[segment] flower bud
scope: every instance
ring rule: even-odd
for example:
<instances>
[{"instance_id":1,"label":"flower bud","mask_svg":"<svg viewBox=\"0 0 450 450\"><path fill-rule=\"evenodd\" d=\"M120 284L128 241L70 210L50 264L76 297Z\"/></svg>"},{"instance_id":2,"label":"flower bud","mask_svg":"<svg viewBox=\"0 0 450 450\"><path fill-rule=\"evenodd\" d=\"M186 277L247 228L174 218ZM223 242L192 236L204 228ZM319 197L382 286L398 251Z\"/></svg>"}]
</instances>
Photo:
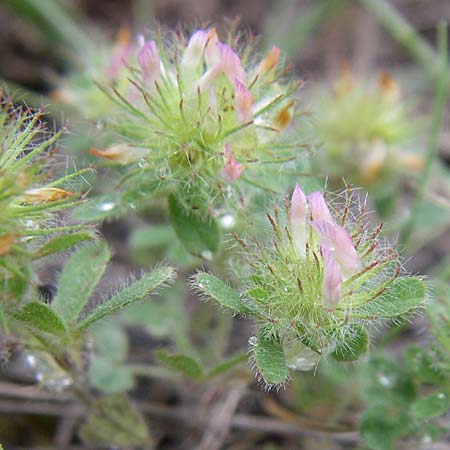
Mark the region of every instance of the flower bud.
<instances>
[{"instance_id":1,"label":"flower bud","mask_svg":"<svg viewBox=\"0 0 450 450\"><path fill-rule=\"evenodd\" d=\"M106 72L106 74L109 80L115 80L124 64L124 60L126 60L130 55L132 53L133 47L130 41L130 31L128 27L124 27L119 30L116 42L116 45Z\"/></svg>"},{"instance_id":2,"label":"flower bud","mask_svg":"<svg viewBox=\"0 0 450 450\"><path fill-rule=\"evenodd\" d=\"M160 74L161 69L160 66L160 59L159 52L156 45L155 41L146 41L142 47L137 57L139 65L141 69L143 78L146 84L151 85L157 79Z\"/></svg>"},{"instance_id":3,"label":"flower bud","mask_svg":"<svg viewBox=\"0 0 450 450\"><path fill-rule=\"evenodd\" d=\"M266 55L261 62L258 69L258 76L261 77L270 74L272 75L278 63L280 52L280 48L276 46L273 46Z\"/></svg>"},{"instance_id":4,"label":"flower bud","mask_svg":"<svg viewBox=\"0 0 450 450\"><path fill-rule=\"evenodd\" d=\"M59 188L47 187L48 188L39 188L27 190L20 198L21 203L27 204L34 203L39 204L51 202L63 199L75 195L72 193Z\"/></svg>"},{"instance_id":5,"label":"flower bud","mask_svg":"<svg viewBox=\"0 0 450 450\"><path fill-rule=\"evenodd\" d=\"M291 233L295 250L298 257L304 258L305 254L307 235L308 207L306 197L297 182L292 195L291 202L290 219Z\"/></svg>"},{"instance_id":6,"label":"flower bud","mask_svg":"<svg viewBox=\"0 0 450 450\"><path fill-rule=\"evenodd\" d=\"M308 195L308 200L310 207L312 219L314 221L322 221L334 224L334 220L324 199L323 195L318 190Z\"/></svg>"},{"instance_id":7,"label":"flower bud","mask_svg":"<svg viewBox=\"0 0 450 450\"><path fill-rule=\"evenodd\" d=\"M328 249L326 245L322 244L321 249L323 260L322 294L322 299L324 304L331 307L335 305L339 302L341 295L342 276L339 267L334 260L332 252Z\"/></svg>"},{"instance_id":8,"label":"flower bud","mask_svg":"<svg viewBox=\"0 0 450 450\"><path fill-rule=\"evenodd\" d=\"M89 151L90 154L98 157L107 159L111 161L117 162L124 165L139 160L146 152L145 148L141 151L138 149L133 148L126 144L114 144L103 150L99 150L94 148L90 148Z\"/></svg>"},{"instance_id":9,"label":"flower bud","mask_svg":"<svg viewBox=\"0 0 450 450\"><path fill-rule=\"evenodd\" d=\"M181 68L184 81L186 84L191 85L195 77L198 68L202 61L202 59L208 40L208 33L203 30L198 30L192 35L184 52L181 64Z\"/></svg>"},{"instance_id":10,"label":"flower bud","mask_svg":"<svg viewBox=\"0 0 450 450\"><path fill-rule=\"evenodd\" d=\"M238 164L236 160L233 157L229 144L225 144L225 154L226 159L224 168L222 173L223 177L227 182L231 182L239 178L241 174L244 169L244 165Z\"/></svg>"},{"instance_id":11,"label":"flower bud","mask_svg":"<svg viewBox=\"0 0 450 450\"><path fill-rule=\"evenodd\" d=\"M253 97L243 83L241 83L236 77L234 81L235 92L234 105L237 117L238 122L241 124L245 124L249 123L253 121Z\"/></svg>"},{"instance_id":12,"label":"flower bud","mask_svg":"<svg viewBox=\"0 0 450 450\"><path fill-rule=\"evenodd\" d=\"M321 238L322 243L326 245L329 250L333 252L335 258L344 274L348 278L355 274L358 270L360 266L360 260L357 252L353 245L350 235L344 228L338 225L323 221L312 221L311 225Z\"/></svg>"},{"instance_id":13,"label":"flower bud","mask_svg":"<svg viewBox=\"0 0 450 450\"><path fill-rule=\"evenodd\" d=\"M205 51L205 61L208 67L212 67L220 62L220 53L216 43L220 42L217 35L215 28L212 28L207 34L207 41Z\"/></svg>"}]
</instances>

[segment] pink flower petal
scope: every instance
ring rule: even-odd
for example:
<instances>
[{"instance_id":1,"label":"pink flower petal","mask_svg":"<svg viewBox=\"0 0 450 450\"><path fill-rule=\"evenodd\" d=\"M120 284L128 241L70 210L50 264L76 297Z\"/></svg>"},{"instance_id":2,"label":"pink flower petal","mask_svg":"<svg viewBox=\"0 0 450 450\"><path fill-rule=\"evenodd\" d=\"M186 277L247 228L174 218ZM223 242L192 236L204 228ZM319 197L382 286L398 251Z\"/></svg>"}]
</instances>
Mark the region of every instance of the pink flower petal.
<instances>
[{"instance_id":1,"label":"pink flower petal","mask_svg":"<svg viewBox=\"0 0 450 450\"><path fill-rule=\"evenodd\" d=\"M231 182L239 178L241 174L244 169L244 165L238 164L236 160L233 157L229 144L225 144L225 165L222 174L223 178L228 182Z\"/></svg>"},{"instance_id":2,"label":"pink flower petal","mask_svg":"<svg viewBox=\"0 0 450 450\"><path fill-rule=\"evenodd\" d=\"M321 192L316 191L308 195L308 201L310 206L312 218L315 221L323 221L328 222L334 224L335 222L331 214L323 196Z\"/></svg>"},{"instance_id":3,"label":"pink flower petal","mask_svg":"<svg viewBox=\"0 0 450 450\"><path fill-rule=\"evenodd\" d=\"M307 225L308 217L308 207L306 197L297 182L296 184L291 199L290 221L292 237L297 256L304 257L305 253L308 229Z\"/></svg>"},{"instance_id":4,"label":"pink flower petal","mask_svg":"<svg viewBox=\"0 0 450 450\"><path fill-rule=\"evenodd\" d=\"M253 104L254 102L253 97L243 83L241 83L236 77L234 80L235 93L234 104L238 122L241 124L245 124L253 121Z\"/></svg>"},{"instance_id":5,"label":"pink flower petal","mask_svg":"<svg viewBox=\"0 0 450 450\"><path fill-rule=\"evenodd\" d=\"M137 57L139 65L141 69L143 78L146 84L152 85L157 78L160 74L161 69L160 66L160 59L159 52L156 45L155 41L147 41L142 47Z\"/></svg>"},{"instance_id":6,"label":"pink flower petal","mask_svg":"<svg viewBox=\"0 0 450 450\"><path fill-rule=\"evenodd\" d=\"M333 306L337 304L341 297L342 276L339 267L334 260L332 252L328 249L326 245L322 244L321 249L323 260L322 296L323 302L329 306Z\"/></svg>"}]
</instances>

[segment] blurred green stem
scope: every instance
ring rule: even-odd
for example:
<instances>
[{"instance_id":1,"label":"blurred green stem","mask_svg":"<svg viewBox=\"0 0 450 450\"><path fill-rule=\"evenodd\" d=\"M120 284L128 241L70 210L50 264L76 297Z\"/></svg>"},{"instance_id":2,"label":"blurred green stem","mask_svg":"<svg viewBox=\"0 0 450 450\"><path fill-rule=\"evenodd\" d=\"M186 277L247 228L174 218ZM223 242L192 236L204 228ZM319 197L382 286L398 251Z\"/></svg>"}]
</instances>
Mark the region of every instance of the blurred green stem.
<instances>
[{"instance_id":1,"label":"blurred green stem","mask_svg":"<svg viewBox=\"0 0 450 450\"><path fill-rule=\"evenodd\" d=\"M404 47L408 50L415 60L422 65L428 76L434 81L442 82L443 74L442 60L432 47L424 40L411 24L406 21L393 6L384 0L359 0L377 19L392 36L396 40ZM450 72L447 71L445 78L447 84L450 80Z\"/></svg>"},{"instance_id":2,"label":"blurred green stem","mask_svg":"<svg viewBox=\"0 0 450 450\"><path fill-rule=\"evenodd\" d=\"M409 219L406 223L401 233L399 241L401 245L406 246L413 230L422 204L425 189L430 175L432 164L437 152L438 144L438 138L442 117L443 111L448 95L449 88L448 77L448 52L447 43L448 31L447 24L440 24L438 28L438 36L440 57L437 64L439 75L436 80L435 95L429 141L422 171L419 180L415 198L413 200Z\"/></svg>"}]
</instances>

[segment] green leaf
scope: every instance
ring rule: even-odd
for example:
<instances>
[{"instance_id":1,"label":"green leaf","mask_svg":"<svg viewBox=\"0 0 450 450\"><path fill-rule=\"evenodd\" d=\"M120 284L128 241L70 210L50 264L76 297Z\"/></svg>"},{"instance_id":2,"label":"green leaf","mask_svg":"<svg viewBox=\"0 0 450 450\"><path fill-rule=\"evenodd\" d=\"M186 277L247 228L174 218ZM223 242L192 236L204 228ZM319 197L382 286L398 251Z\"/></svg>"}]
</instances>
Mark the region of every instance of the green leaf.
<instances>
[{"instance_id":1,"label":"green leaf","mask_svg":"<svg viewBox=\"0 0 450 450\"><path fill-rule=\"evenodd\" d=\"M367 447L372 450L394 450L394 440L406 431L409 418L400 415L394 410L386 406L379 405L366 410L362 415L360 423L360 430L362 438Z\"/></svg>"},{"instance_id":2,"label":"green leaf","mask_svg":"<svg viewBox=\"0 0 450 450\"><path fill-rule=\"evenodd\" d=\"M448 393L440 391L437 391L423 398L416 400L412 405L412 411L415 416L419 419L424 419L439 416L447 412L450 408L450 397Z\"/></svg>"},{"instance_id":3,"label":"green leaf","mask_svg":"<svg viewBox=\"0 0 450 450\"><path fill-rule=\"evenodd\" d=\"M440 369L436 367L436 364L430 354L429 354L421 348L416 346L413 346L406 349L404 356L406 364L413 374L422 381L433 384L438 384L445 380L445 374Z\"/></svg>"},{"instance_id":4,"label":"green leaf","mask_svg":"<svg viewBox=\"0 0 450 450\"><path fill-rule=\"evenodd\" d=\"M91 311L77 326L77 331L82 331L95 322L105 317L130 304L147 296L165 283L169 282L174 276L174 270L170 267L160 267L149 273L144 274L141 278L112 297Z\"/></svg>"},{"instance_id":5,"label":"green leaf","mask_svg":"<svg viewBox=\"0 0 450 450\"><path fill-rule=\"evenodd\" d=\"M157 247L165 247L170 245L175 239L175 235L172 229L165 224L161 225L150 225L133 231L129 239L130 247L134 249L151 249Z\"/></svg>"},{"instance_id":6,"label":"green leaf","mask_svg":"<svg viewBox=\"0 0 450 450\"><path fill-rule=\"evenodd\" d=\"M149 445L151 441L148 432L145 421L141 416L137 409L132 406L125 395L119 394L102 398L95 403L92 407L92 411L85 422L80 429L79 435L84 444L90 446L113 446L122 448L126 448Z\"/></svg>"},{"instance_id":7,"label":"green leaf","mask_svg":"<svg viewBox=\"0 0 450 450\"><path fill-rule=\"evenodd\" d=\"M19 312L13 314L14 318L39 331L55 335L64 335L67 330L66 326L62 318L46 304L39 302L31 302L24 305Z\"/></svg>"},{"instance_id":8,"label":"green leaf","mask_svg":"<svg viewBox=\"0 0 450 450\"><path fill-rule=\"evenodd\" d=\"M416 277L403 277L397 279L387 286L383 294L359 308L355 310L355 313L386 318L396 318L404 315L412 311L425 301L426 295L426 285L422 280Z\"/></svg>"},{"instance_id":9,"label":"green leaf","mask_svg":"<svg viewBox=\"0 0 450 450\"><path fill-rule=\"evenodd\" d=\"M90 234L85 232L80 232L67 235L59 236L51 240L35 251L33 255L33 259L38 259L51 254L64 251L84 241L92 239L94 237Z\"/></svg>"},{"instance_id":10,"label":"green leaf","mask_svg":"<svg viewBox=\"0 0 450 450\"><path fill-rule=\"evenodd\" d=\"M110 359L103 356L94 355L91 360L89 368L89 380L91 385L100 392L111 394L126 391L132 388L134 384L134 378L132 373L127 367L114 365Z\"/></svg>"},{"instance_id":11,"label":"green leaf","mask_svg":"<svg viewBox=\"0 0 450 450\"><path fill-rule=\"evenodd\" d=\"M367 352L369 345L369 337L367 332L362 325L355 325L338 344L331 356L338 361L352 361L356 360L362 356Z\"/></svg>"},{"instance_id":12,"label":"green leaf","mask_svg":"<svg viewBox=\"0 0 450 450\"><path fill-rule=\"evenodd\" d=\"M108 359L112 363L119 364L124 362L128 354L129 343L127 334L123 327L116 321L110 320L108 321L101 321L96 323L91 327L90 332L93 338L93 342L94 354Z\"/></svg>"},{"instance_id":13,"label":"green leaf","mask_svg":"<svg viewBox=\"0 0 450 450\"><path fill-rule=\"evenodd\" d=\"M254 346L254 354L256 366L264 381L269 385L275 385L284 383L288 377L288 370L286 364L285 357L281 341L272 337L267 337L262 333L260 331L257 342Z\"/></svg>"},{"instance_id":14,"label":"green leaf","mask_svg":"<svg viewBox=\"0 0 450 450\"><path fill-rule=\"evenodd\" d=\"M68 323L74 323L89 299L93 291L103 274L110 258L110 254L107 244L100 242L84 246L71 256L67 262L59 279L59 285L57 293L52 304L53 309Z\"/></svg>"},{"instance_id":15,"label":"green leaf","mask_svg":"<svg viewBox=\"0 0 450 450\"><path fill-rule=\"evenodd\" d=\"M188 377L196 381L200 381L203 377L203 370L199 363L192 358L188 356L180 354L176 355L169 355L161 349L157 354L158 359L168 367L179 372Z\"/></svg>"},{"instance_id":16,"label":"green leaf","mask_svg":"<svg viewBox=\"0 0 450 450\"><path fill-rule=\"evenodd\" d=\"M240 353L236 355L229 358L208 371L207 377L212 378L221 374L235 367L248 359L247 353Z\"/></svg>"},{"instance_id":17,"label":"green leaf","mask_svg":"<svg viewBox=\"0 0 450 450\"><path fill-rule=\"evenodd\" d=\"M207 217L204 221L197 215L189 213L183 205L176 199L174 195L170 195L168 200L169 214L169 218L175 232L178 237L188 251L193 254L208 259L212 259L213 254L217 252L219 248L221 236L217 223L212 217Z\"/></svg>"},{"instance_id":18,"label":"green leaf","mask_svg":"<svg viewBox=\"0 0 450 450\"><path fill-rule=\"evenodd\" d=\"M195 275L195 286L210 297L215 300L221 305L243 315L250 313L250 311L241 301L239 293L216 277L207 273L201 272Z\"/></svg>"}]
</instances>

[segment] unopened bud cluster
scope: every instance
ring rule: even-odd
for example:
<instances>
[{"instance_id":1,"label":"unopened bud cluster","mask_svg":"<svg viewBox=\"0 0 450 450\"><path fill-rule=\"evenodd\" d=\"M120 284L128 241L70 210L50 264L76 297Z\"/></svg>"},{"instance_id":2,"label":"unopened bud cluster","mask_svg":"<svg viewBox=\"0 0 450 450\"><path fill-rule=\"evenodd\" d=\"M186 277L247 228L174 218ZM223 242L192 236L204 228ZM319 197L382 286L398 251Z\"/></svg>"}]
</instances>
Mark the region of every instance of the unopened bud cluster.
<instances>
[{"instance_id":1,"label":"unopened bud cluster","mask_svg":"<svg viewBox=\"0 0 450 450\"><path fill-rule=\"evenodd\" d=\"M131 191L140 185L152 192L174 193L192 205L192 198L203 199L195 208L205 211L207 203L227 190L227 186L239 179L250 177L266 162L292 160L292 141L288 147L280 133L288 124L293 114L292 95L299 83L284 84L279 80L283 70L279 62L279 49L274 47L260 61L255 61L249 44L242 47L240 55L234 47L220 41L215 29L197 31L185 42L183 38L176 37L166 42L159 39L146 41L141 37L141 47L136 58L138 67L130 69L130 82L128 88L111 94L121 106L120 113L109 123L115 132L114 143L105 149L91 149L91 154L129 166L122 187Z\"/></svg>"}]
</instances>

